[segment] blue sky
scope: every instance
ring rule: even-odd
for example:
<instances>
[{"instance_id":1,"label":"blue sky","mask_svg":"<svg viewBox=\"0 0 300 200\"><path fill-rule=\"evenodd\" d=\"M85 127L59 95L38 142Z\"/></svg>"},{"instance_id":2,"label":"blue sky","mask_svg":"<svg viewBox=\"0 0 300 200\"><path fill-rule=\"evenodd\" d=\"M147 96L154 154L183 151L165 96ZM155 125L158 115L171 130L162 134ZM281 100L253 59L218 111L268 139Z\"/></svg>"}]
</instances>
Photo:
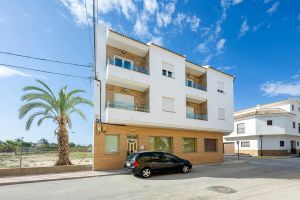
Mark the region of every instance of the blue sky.
<instances>
[{"instance_id":1,"label":"blue sky","mask_svg":"<svg viewBox=\"0 0 300 200\"><path fill-rule=\"evenodd\" d=\"M236 76L235 85L235 110L292 97L300 97L300 0L187 0L183 1L117 0L99 0L97 20L115 30L145 42L152 41L187 56L188 60L201 64L207 64ZM51 0L47 1L31 0L21 0L17 1L3 0L0 7L0 51L4 51L83 64L88 64L92 62L92 56L89 38L89 30L87 24L91 22L92 10L91 0L87 0L87 13L84 6L85 0ZM1 65L8 64L88 77L92 76L91 70L84 68L31 60L0 54L0 121L0 140L11 139L24 136L25 140L36 141L43 137L51 141L57 141L53 135L54 127L50 121L39 127L33 125L31 131L25 131L25 120L19 120L17 116L23 87L34 83L37 78L43 80L56 90L65 85L71 88L79 88L87 91L84 97L92 99L92 83L86 79L66 77L10 68ZM82 144L92 143L92 108L81 107L87 113L88 119L87 123L75 115L70 137L71 141Z\"/></svg>"}]
</instances>

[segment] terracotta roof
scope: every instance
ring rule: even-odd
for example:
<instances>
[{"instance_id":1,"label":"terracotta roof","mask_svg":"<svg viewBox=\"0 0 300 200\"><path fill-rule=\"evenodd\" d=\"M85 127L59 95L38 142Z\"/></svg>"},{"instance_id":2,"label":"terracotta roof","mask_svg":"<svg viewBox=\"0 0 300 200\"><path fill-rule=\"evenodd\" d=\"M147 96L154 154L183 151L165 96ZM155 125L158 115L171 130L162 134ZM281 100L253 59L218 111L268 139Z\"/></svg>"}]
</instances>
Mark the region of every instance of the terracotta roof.
<instances>
[{"instance_id":1,"label":"terracotta roof","mask_svg":"<svg viewBox=\"0 0 300 200\"><path fill-rule=\"evenodd\" d=\"M273 109L258 109L251 111L239 114L234 116L235 121L237 119L241 119L254 116L269 115L273 115L288 114L295 115L285 110L279 108L275 108Z\"/></svg>"}]
</instances>

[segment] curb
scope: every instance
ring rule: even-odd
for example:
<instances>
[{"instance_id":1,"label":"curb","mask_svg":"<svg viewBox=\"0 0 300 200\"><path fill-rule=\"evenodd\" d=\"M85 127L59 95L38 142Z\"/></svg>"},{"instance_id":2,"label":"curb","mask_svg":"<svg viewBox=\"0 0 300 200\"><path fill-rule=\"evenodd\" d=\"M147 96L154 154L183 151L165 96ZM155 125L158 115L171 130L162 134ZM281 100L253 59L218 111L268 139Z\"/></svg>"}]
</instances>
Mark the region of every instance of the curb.
<instances>
[{"instance_id":1,"label":"curb","mask_svg":"<svg viewBox=\"0 0 300 200\"><path fill-rule=\"evenodd\" d=\"M24 184L29 183L46 182L62 180L66 180L79 179L87 178L98 177L112 176L117 175L122 175L129 174L126 172L116 172L118 173L104 174L92 175L86 176L70 177L55 178L51 179L44 179L36 180L32 180L13 182L1 183L0 181L0 186L11 185Z\"/></svg>"}]
</instances>

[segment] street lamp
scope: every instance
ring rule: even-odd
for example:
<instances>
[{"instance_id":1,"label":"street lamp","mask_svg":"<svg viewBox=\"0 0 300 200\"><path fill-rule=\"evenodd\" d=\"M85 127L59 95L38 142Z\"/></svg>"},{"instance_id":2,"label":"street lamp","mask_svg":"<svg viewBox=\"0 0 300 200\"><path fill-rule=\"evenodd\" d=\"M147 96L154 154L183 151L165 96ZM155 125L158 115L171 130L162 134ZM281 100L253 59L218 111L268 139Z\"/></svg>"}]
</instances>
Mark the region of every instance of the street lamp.
<instances>
[{"instance_id":1,"label":"street lamp","mask_svg":"<svg viewBox=\"0 0 300 200\"><path fill-rule=\"evenodd\" d=\"M263 135L259 135L261 146L260 150L261 148L261 157L263 157Z\"/></svg>"},{"instance_id":2,"label":"street lamp","mask_svg":"<svg viewBox=\"0 0 300 200\"><path fill-rule=\"evenodd\" d=\"M237 142L238 150L238 161L240 157L239 150L239 145L240 141L235 141Z\"/></svg>"}]
</instances>

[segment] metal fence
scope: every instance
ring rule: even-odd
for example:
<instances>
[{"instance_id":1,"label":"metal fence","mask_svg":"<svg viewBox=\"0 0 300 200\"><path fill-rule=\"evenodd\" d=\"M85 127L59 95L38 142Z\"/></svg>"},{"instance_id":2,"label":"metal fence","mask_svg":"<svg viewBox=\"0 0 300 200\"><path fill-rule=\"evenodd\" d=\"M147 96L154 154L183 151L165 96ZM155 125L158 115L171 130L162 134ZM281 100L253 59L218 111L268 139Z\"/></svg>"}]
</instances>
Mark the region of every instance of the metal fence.
<instances>
[{"instance_id":1,"label":"metal fence","mask_svg":"<svg viewBox=\"0 0 300 200\"><path fill-rule=\"evenodd\" d=\"M23 147L19 146L13 150L15 151L4 151L0 152L0 168L12 168L33 167L54 166L58 158L58 151L57 147ZM73 164L81 165L84 164L92 164L92 149L89 147L80 147L76 146L74 147L70 147L70 159Z\"/></svg>"}]
</instances>

